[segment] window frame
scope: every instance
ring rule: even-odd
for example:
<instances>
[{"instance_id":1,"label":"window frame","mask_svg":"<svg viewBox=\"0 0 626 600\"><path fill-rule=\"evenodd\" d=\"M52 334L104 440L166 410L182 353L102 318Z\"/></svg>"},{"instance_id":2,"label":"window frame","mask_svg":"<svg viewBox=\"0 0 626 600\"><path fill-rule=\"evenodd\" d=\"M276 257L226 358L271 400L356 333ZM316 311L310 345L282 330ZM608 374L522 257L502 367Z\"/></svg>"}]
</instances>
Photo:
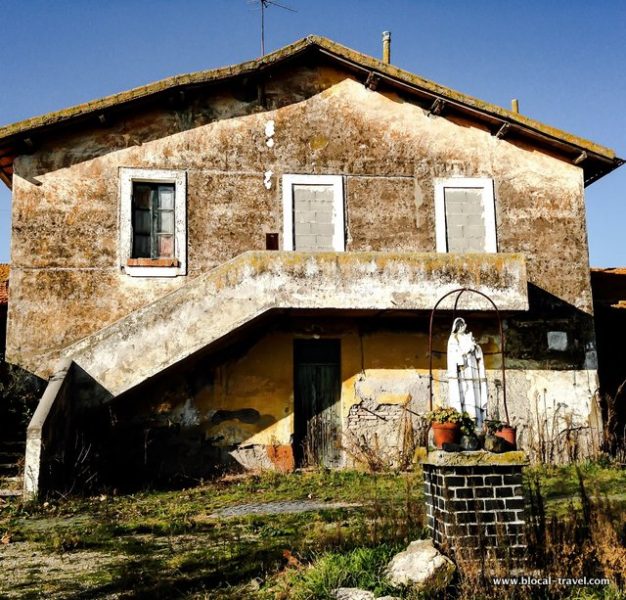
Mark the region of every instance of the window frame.
<instances>
[{"instance_id":1,"label":"window frame","mask_svg":"<svg viewBox=\"0 0 626 600\"><path fill-rule=\"evenodd\" d=\"M144 169L120 167L119 171L120 191L120 266L122 271L131 277L173 277L187 274L187 249L186 174L185 170ZM137 259L132 257L132 245L133 241L132 226L132 202L133 186L135 182L174 184L175 195L174 200L174 259ZM178 266L162 266L168 261L178 261ZM132 261L141 261L141 266L128 264Z\"/></svg>"},{"instance_id":2,"label":"window frame","mask_svg":"<svg viewBox=\"0 0 626 600\"><path fill-rule=\"evenodd\" d=\"M283 250L294 251L293 190L293 185L328 185L333 187L333 221L336 225L333 237L333 251L340 252L345 252L345 225L344 192L344 178L340 175L315 175L293 174L283 174L282 179L283 221Z\"/></svg>"},{"instance_id":3,"label":"window frame","mask_svg":"<svg viewBox=\"0 0 626 600\"><path fill-rule=\"evenodd\" d=\"M465 188L482 190L482 201L484 209L485 237L485 246L483 252L488 253L497 253L497 231L495 209L495 203L494 182L492 178L453 177L435 179L435 213L436 235L436 251L440 253L448 253L447 228L445 205L445 189L450 188L460 189Z\"/></svg>"}]
</instances>

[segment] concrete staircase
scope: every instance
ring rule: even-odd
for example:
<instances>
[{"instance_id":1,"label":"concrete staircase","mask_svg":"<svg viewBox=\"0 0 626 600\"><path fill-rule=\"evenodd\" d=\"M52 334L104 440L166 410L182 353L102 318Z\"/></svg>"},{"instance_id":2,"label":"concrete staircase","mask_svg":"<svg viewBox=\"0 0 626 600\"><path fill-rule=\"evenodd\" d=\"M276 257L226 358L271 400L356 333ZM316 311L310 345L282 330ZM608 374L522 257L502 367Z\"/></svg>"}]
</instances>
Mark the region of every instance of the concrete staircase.
<instances>
[{"instance_id":1,"label":"concrete staircase","mask_svg":"<svg viewBox=\"0 0 626 600\"><path fill-rule=\"evenodd\" d=\"M192 280L182 287L67 348L64 353L112 396L118 395L182 360L270 310L278 309L311 310L390 310L399 311L430 310L443 293L463 286L478 289L493 299L501 310L528 310L525 260L521 254L464 254L350 252L346 253L321 252L313 253L272 251L268 252L247 252ZM490 306L480 296L468 294L460 305L463 309L490 310Z\"/></svg>"},{"instance_id":2,"label":"concrete staircase","mask_svg":"<svg viewBox=\"0 0 626 600\"><path fill-rule=\"evenodd\" d=\"M426 315L444 294L463 287L478 290L493 300L500 309L520 311L529 309L525 259L521 254L456 254L381 252L319 252L259 251L244 253L210 271L189 280L181 287L66 348L28 427L25 474L25 495L30 497L40 493L42 465L49 465L56 450L71 442L67 432L77 409L104 403L201 351L271 311L331 311L337 314L421 311ZM458 307L464 310L493 310L488 301L477 294L466 294ZM456 300L451 296L440 305L442 309L452 309ZM21 481L14 479L9 481L16 490Z\"/></svg>"},{"instance_id":3,"label":"concrete staircase","mask_svg":"<svg viewBox=\"0 0 626 600\"><path fill-rule=\"evenodd\" d=\"M23 478L25 447L25 439L13 437L0 439L0 497L8 497L21 496L23 488Z\"/></svg>"}]
</instances>

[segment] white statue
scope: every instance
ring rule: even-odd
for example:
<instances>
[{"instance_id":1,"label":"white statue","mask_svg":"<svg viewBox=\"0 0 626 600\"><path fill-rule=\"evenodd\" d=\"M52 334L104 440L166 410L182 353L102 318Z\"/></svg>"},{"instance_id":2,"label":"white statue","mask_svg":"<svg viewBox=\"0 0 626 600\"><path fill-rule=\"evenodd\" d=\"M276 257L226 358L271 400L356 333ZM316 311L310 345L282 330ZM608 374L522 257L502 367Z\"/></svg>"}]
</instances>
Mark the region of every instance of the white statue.
<instances>
[{"instance_id":1,"label":"white statue","mask_svg":"<svg viewBox=\"0 0 626 600\"><path fill-rule=\"evenodd\" d=\"M488 400L487 386L482 349L475 341L471 332L467 331L467 326L463 318L456 318L453 323L451 334L448 341L447 352L447 364L449 405L461 412L466 411L476 422L477 427L482 427Z\"/></svg>"}]
</instances>

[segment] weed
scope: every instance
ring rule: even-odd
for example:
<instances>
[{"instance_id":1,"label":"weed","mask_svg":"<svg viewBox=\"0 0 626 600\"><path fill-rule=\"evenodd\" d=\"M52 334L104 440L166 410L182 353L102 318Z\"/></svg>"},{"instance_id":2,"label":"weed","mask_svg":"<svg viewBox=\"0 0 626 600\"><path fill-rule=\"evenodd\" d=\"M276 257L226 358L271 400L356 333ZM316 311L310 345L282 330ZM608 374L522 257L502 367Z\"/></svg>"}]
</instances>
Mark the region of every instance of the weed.
<instances>
[{"instance_id":1,"label":"weed","mask_svg":"<svg viewBox=\"0 0 626 600\"><path fill-rule=\"evenodd\" d=\"M346 553L329 552L315 557L312 564L304 569L289 569L273 589L266 591L264 597L280 600L301 600L318 599L322 600L334 598L331 594L332 590L341 587L358 587L374 591L378 596L391 593L392 589L384 580L384 569L393 555L402 548L398 545L381 544L374 548L364 547L357 547Z\"/></svg>"}]
</instances>

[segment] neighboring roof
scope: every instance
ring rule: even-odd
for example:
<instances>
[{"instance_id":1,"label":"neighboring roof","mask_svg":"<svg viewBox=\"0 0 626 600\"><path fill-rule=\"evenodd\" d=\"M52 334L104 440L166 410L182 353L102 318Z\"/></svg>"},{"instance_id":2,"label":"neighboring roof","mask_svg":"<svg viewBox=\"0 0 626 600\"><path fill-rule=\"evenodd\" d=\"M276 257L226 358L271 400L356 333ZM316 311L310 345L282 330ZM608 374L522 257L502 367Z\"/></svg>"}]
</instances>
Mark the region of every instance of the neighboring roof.
<instances>
[{"instance_id":1,"label":"neighboring roof","mask_svg":"<svg viewBox=\"0 0 626 600\"><path fill-rule=\"evenodd\" d=\"M611 267L609 268L591 268L592 273L604 274L608 276L612 275L619 276L626 276L626 267Z\"/></svg>"},{"instance_id":2,"label":"neighboring roof","mask_svg":"<svg viewBox=\"0 0 626 600\"><path fill-rule=\"evenodd\" d=\"M13 161L16 156L32 151L33 139L72 125L83 124L94 126L101 116L106 122L105 113L118 109L140 104L147 99L157 96L264 71L305 51L317 51L349 69L359 73L370 82L374 79L378 84L402 89L431 107L431 112L459 113L488 126L497 137L522 139L528 143L553 151L583 168L587 185L625 163L610 149L546 125L522 115L471 97L350 49L325 38L311 35L263 57L237 65L172 77L127 91L65 109L29 119L0 128L0 177L10 188Z\"/></svg>"},{"instance_id":3,"label":"neighboring roof","mask_svg":"<svg viewBox=\"0 0 626 600\"><path fill-rule=\"evenodd\" d=\"M592 292L594 304L617 309L626 309L626 267L618 267L614 268L591 268L591 278Z\"/></svg>"},{"instance_id":4,"label":"neighboring roof","mask_svg":"<svg viewBox=\"0 0 626 600\"><path fill-rule=\"evenodd\" d=\"M8 292L10 269L10 265L6 264L0 263L0 305L7 304L8 302Z\"/></svg>"}]
</instances>

